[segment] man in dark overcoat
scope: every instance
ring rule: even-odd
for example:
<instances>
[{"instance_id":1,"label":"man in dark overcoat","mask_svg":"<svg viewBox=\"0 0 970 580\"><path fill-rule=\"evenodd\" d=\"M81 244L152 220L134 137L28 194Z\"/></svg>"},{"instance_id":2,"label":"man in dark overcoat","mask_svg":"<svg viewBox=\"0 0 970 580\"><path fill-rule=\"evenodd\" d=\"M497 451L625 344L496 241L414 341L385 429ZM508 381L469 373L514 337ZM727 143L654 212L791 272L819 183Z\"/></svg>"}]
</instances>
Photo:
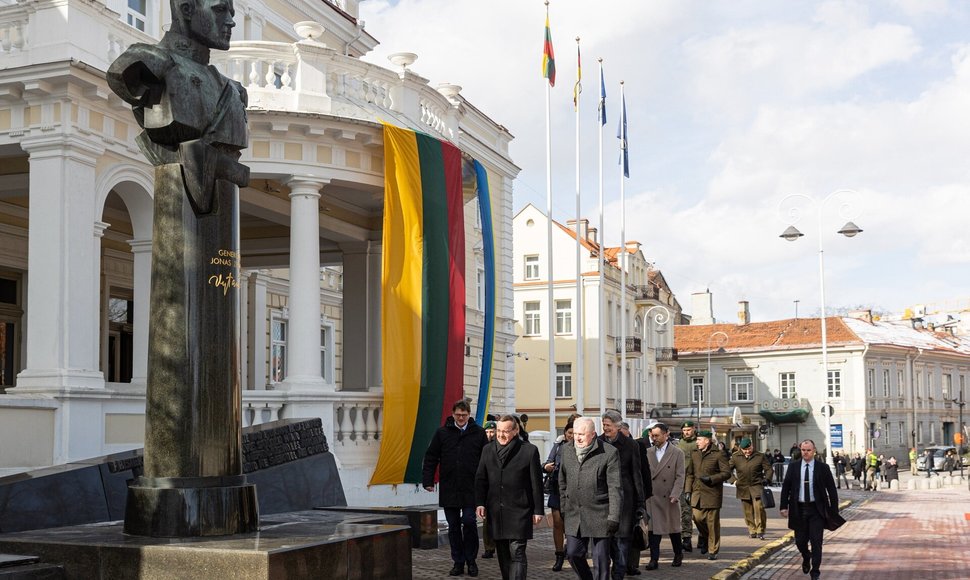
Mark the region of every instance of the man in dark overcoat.
<instances>
[{"instance_id":1,"label":"man in dark overcoat","mask_svg":"<svg viewBox=\"0 0 970 580\"><path fill-rule=\"evenodd\" d=\"M820 567L822 555L823 533L828 521L839 519L838 512L839 498L833 475L829 466L815 457L815 443L811 440L804 440L800 446L801 459L790 464L781 489L779 505L781 516L788 518L788 527L794 531L796 545L803 558L802 567L803 573L811 573L812 580L820 578Z\"/></svg>"},{"instance_id":2,"label":"man in dark overcoat","mask_svg":"<svg viewBox=\"0 0 970 580\"><path fill-rule=\"evenodd\" d=\"M613 580L622 580L627 573L629 549L634 527L643 516L645 511L642 476L639 445L632 439L620 433L621 416L617 411L609 410L602 415L602 425L603 433L600 437L601 441L614 447L619 455L621 487L621 502L619 528L615 535L611 538L610 547Z\"/></svg>"},{"instance_id":3,"label":"man in dark overcoat","mask_svg":"<svg viewBox=\"0 0 970 580\"><path fill-rule=\"evenodd\" d=\"M641 477L643 485L644 495L644 507L646 510L646 503L653 494L651 472L647 454L652 445L649 433L649 429L653 424L644 429L641 434L641 438L635 440L639 448L641 471ZM635 521L634 536L631 540L627 558L627 575L640 575L639 566L641 551L637 545L637 525ZM646 517L646 511L643 516Z\"/></svg>"},{"instance_id":4,"label":"man in dark overcoat","mask_svg":"<svg viewBox=\"0 0 970 580\"><path fill-rule=\"evenodd\" d=\"M712 442L713 433L709 430L700 430L697 434L697 448L693 450L686 466L686 480L685 487L690 490L690 499L694 523L698 530L698 546L701 554L708 553L708 560L717 560L720 538L720 511L723 500L723 483L729 479L731 473L728 461L721 449Z\"/></svg>"},{"instance_id":5,"label":"man in dark overcoat","mask_svg":"<svg viewBox=\"0 0 970 580\"><path fill-rule=\"evenodd\" d=\"M650 526L648 538L650 554L650 560L646 567L647 571L658 569L660 544L663 535L669 535L674 553L672 566L681 567L683 556L681 539L682 527L680 503L685 481L685 457L679 447L669 440L669 427L663 423L658 423L651 428L652 447L647 454L653 493L646 503Z\"/></svg>"},{"instance_id":6,"label":"man in dark overcoat","mask_svg":"<svg viewBox=\"0 0 970 580\"><path fill-rule=\"evenodd\" d=\"M740 440L740 451L734 454L730 462L730 466L734 473L737 498L741 500L746 524L751 538L763 539L766 526L766 512L762 499L763 488L772 478L773 472L770 461L763 453L755 451L751 438L745 437Z\"/></svg>"},{"instance_id":7,"label":"man in dark overcoat","mask_svg":"<svg viewBox=\"0 0 970 580\"><path fill-rule=\"evenodd\" d=\"M503 580L525 580L527 575L526 543L533 537L533 526L539 523L544 515L542 480L542 471L537 447L519 438L519 426L512 415L504 415L496 422L496 440L485 447L477 470L475 487L476 511L479 517L485 518L495 544L500 568Z\"/></svg>"},{"instance_id":8,"label":"man in dark overcoat","mask_svg":"<svg viewBox=\"0 0 970 580\"><path fill-rule=\"evenodd\" d=\"M453 404L452 416L447 419L445 425L436 431L426 453L423 466L423 487L430 492L434 491L435 471L439 470L439 505L443 508L449 528L448 535L454 566L448 575L454 576L463 575L467 563L469 576L477 576L478 529L475 511L475 479L483 447L487 442L485 431L470 417L470 407L466 401L460 400Z\"/></svg>"},{"instance_id":9,"label":"man in dark overcoat","mask_svg":"<svg viewBox=\"0 0 970 580\"><path fill-rule=\"evenodd\" d=\"M613 446L605 444L596 437L595 425L592 419L583 417L574 420L574 441L565 445L562 452L559 480L562 513L567 541L566 551L568 560L579 578L583 580L608 580L610 569L610 539L619 528L621 505L619 454ZM593 565L592 572L585 558L591 546Z\"/></svg>"}]
</instances>

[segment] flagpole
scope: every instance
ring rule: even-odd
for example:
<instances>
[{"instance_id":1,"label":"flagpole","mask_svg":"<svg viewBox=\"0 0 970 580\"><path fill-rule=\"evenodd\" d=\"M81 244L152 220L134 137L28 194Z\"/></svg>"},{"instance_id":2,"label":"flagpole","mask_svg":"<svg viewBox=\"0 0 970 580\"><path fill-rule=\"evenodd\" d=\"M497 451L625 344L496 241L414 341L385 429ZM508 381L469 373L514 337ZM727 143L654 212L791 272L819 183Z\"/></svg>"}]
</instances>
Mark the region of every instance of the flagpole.
<instances>
[{"instance_id":1,"label":"flagpole","mask_svg":"<svg viewBox=\"0 0 970 580\"><path fill-rule=\"evenodd\" d=\"M606 346L604 309L606 288L605 277L605 264L604 239L605 235L604 216L604 202L603 131L605 124L605 87L603 71L603 58L598 58L601 84L599 130L598 140L599 150L598 166L599 174L599 253L597 263L597 268L599 279L598 314L599 351L598 355L599 387L599 412L601 417L606 409Z\"/></svg>"},{"instance_id":2,"label":"flagpole","mask_svg":"<svg viewBox=\"0 0 970 580\"><path fill-rule=\"evenodd\" d=\"M622 133L621 140L620 183L621 213L621 232L620 257L621 281L620 287L621 301L621 361L620 365L621 383L620 414L626 417L627 386L626 359L627 351L626 338L627 330L626 295L626 261L627 254L625 232L625 175L626 171L624 155L627 146L625 125L626 121L624 81L620 81L621 95L621 129Z\"/></svg>"},{"instance_id":3,"label":"flagpole","mask_svg":"<svg viewBox=\"0 0 970 580\"><path fill-rule=\"evenodd\" d=\"M551 88L554 82L554 71L546 86L545 96L546 114L546 176L547 210L547 274L548 282L547 286L548 318L548 365L549 387L549 431L551 436L556 433L556 408L555 403L556 393L555 352L555 311L553 287L554 274L553 269L553 243L552 229L553 221L552 196L551 111ZM551 35L549 27L549 1L546 0L546 31L549 55L551 61Z\"/></svg>"},{"instance_id":4,"label":"flagpole","mask_svg":"<svg viewBox=\"0 0 970 580\"><path fill-rule=\"evenodd\" d=\"M577 402L576 409L578 413L583 414L585 400L584 375L584 325L583 306L584 302L583 279L581 265L581 231L580 227L581 213L581 185L580 162L580 104L582 88L581 82L580 39L577 35L577 80L574 89L576 144L576 168L576 221L575 225L576 237L576 322L577 392Z\"/></svg>"}]
</instances>

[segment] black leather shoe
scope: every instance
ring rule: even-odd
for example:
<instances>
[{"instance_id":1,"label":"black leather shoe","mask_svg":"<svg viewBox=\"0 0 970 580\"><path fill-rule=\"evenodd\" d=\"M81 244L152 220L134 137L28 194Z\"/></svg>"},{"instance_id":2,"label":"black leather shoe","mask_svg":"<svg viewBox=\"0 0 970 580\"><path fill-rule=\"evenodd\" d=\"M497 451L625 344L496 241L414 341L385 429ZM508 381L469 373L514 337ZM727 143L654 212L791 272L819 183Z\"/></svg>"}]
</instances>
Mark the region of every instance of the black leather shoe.
<instances>
[{"instance_id":1,"label":"black leather shoe","mask_svg":"<svg viewBox=\"0 0 970 580\"><path fill-rule=\"evenodd\" d=\"M485 550L484 552L483 550L482 558L485 559L490 559L494 557L494 550Z\"/></svg>"},{"instance_id":2,"label":"black leather shoe","mask_svg":"<svg viewBox=\"0 0 970 580\"><path fill-rule=\"evenodd\" d=\"M681 554L675 554L672 564L673 567L679 567L682 565L683 555Z\"/></svg>"},{"instance_id":3,"label":"black leather shoe","mask_svg":"<svg viewBox=\"0 0 970 580\"><path fill-rule=\"evenodd\" d=\"M472 577L477 577L479 572L477 564L474 562L469 562L467 565L468 575Z\"/></svg>"},{"instance_id":4,"label":"black leather shoe","mask_svg":"<svg viewBox=\"0 0 970 580\"><path fill-rule=\"evenodd\" d=\"M812 572L810 577L811 579L812 580L819 580L820 576L820 573L818 572Z\"/></svg>"},{"instance_id":5,"label":"black leather shoe","mask_svg":"<svg viewBox=\"0 0 970 580\"><path fill-rule=\"evenodd\" d=\"M685 537L687 538L682 538L682 550L685 552L692 552L691 539L690 537Z\"/></svg>"},{"instance_id":6,"label":"black leather shoe","mask_svg":"<svg viewBox=\"0 0 970 580\"><path fill-rule=\"evenodd\" d=\"M658 561L654 560L650 560L646 566L645 567L646 570L654 570L658 569L659 566Z\"/></svg>"},{"instance_id":7,"label":"black leather shoe","mask_svg":"<svg viewBox=\"0 0 970 580\"><path fill-rule=\"evenodd\" d=\"M556 552L556 556L554 564L551 569L557 572L562 570L564 564L565 556L565 552Z\"/></svg>"},{"instance_id":8,"label":"black leather shoe","mask_svg":"<svg viewBox=\"0 0 970 580\"><path fill-rule=\"evenodd\" d=\"M699 550L702 555L708 553L706 546L700 546L699 549Z\"/></svg>"},{"instance_id":9,"label":"black leather shoe","mask_svg":"<svg viewBox=\"0 0 970 580\"><path fill-rule=\"evenodd\" d=\"M626 576L634 576L641 575L641 571L637 568L630 568L628 567L626 571Z\"/></svg>"},{"instance_id":10,"label":"black leather shoe","mask_svg":"<svg viewBox=\"0 0 970 580\"><path fill-rule=\"evenodd\" d=\"M712 560L717 560L718 556L717 553L712 553L708 556L708 560L714 561Z\"/></svg>"},{"instance_id":11,"label":"black leather shoe","mask_svg":"<svg viewBox=\"0 0 970 580\"><path fill-rule=\"evenodd\" d=\"M810 558L803 557L802 566L802 571L804 574L808 574L811 568Z\"/></svg>"},{"instance_id":12,"label":"black leather shoe","mask_svg":"<svg viewBox=\"0 0 970 580\"><path fill-rule=\"evenodd\" d=\"M765 540L766 539L763 533L757 535L757 538L761 540Z\"/></svg>"},{"instance_id":13,"label":"black leather shoe","mask_svg":"<svg viewBox=\"0 0 970 580\"><path fill-rule=\"evenodd\" d=\"M460 576L464 574L464 565L456 563L450 571L448 576Z\"/></svg>"},{"instance_id":14,"label":"black leather shoe","mask_svg":"<svg viewBox=\"0 0 970 580\"><path fill-rule=\"evenodd\" d=\"M753 539L753 538L757 538L757 534L755 533L751 533L750 532L749 537Z\"/></svg>"}]
</instances>

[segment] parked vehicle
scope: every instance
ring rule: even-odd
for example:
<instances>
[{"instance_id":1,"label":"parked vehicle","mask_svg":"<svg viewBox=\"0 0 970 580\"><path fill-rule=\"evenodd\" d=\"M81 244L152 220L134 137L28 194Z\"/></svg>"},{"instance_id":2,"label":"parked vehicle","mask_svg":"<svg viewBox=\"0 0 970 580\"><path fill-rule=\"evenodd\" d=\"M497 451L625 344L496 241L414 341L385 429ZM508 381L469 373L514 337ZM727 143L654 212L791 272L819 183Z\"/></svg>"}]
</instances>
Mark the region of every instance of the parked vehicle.
<instances>
[{"instance_id":1,"label":"parked vehicle","mask_svg":"<svg viewBox=\"0 0 970 580\"><path fill-rule=\"evenodd\" d=\"M925 455L926 449L932 450L933 454L933 469L936 471L944 470L947 452L951 452L956 457L957 449L953 446L932 446L923 450L920 454L917 460L917 469L924 472L927 468L926 463L927 456ZM964 456L961 460L964 466L968 466L968 459ZM959 464L955 464L955 468L959 468Z\"/></svg>"}]
</instances>

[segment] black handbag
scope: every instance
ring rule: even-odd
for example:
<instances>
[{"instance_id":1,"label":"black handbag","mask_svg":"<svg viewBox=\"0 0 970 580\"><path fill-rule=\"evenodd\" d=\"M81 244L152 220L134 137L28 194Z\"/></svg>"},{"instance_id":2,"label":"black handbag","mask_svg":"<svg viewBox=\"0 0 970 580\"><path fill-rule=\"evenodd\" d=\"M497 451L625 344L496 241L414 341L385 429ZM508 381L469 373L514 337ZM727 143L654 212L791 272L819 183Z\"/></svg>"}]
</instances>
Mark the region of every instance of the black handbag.
<instances>
[{"instance_id":1,"label":"black handbag","mask_svg":"<svg viewBox=\"0 0 970 580\"><path fill-rule=\"evenodd\" d=\"M771 489L767 487L763 487L762 496L762 502L765 508L774 508L776 504L775 505L775 500Z\"/></svg>"}]
</instances>

